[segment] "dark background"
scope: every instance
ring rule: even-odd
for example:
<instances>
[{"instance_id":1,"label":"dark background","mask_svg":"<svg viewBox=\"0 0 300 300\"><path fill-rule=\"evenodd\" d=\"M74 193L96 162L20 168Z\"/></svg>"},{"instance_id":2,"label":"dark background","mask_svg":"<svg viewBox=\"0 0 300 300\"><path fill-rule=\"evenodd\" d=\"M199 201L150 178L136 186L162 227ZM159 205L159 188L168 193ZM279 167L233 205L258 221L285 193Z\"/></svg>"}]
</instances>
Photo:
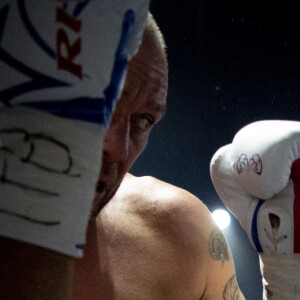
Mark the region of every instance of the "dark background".
<instances>
[{"instance_id":1,"label":"dark background","mask_svg":"<svg viewBox=\"0 0 300 300\"><path fill-rule=\"evenodd\" d=\"M300 11L296 9L295 2L283 1L248 1L238 0L234 1L196 0L151 0L151 10L163 33L168 47L169 78L168 110L166 116L153 131L148 147L138 160L131 171L134 175L150 175L188 190L202 200L212 212L215 208L225 208L212 187L209 174L209 163L212 156L218 148L231 142L235 133L246 124L263 119L282 119L299 120L300 59ZM231 248L235 262L239 285L247 300L262 300L262 287L258 256L248 241L247 237L237 221L232 217L231 225L223 231Z\"/></svg>"}]
</instances>

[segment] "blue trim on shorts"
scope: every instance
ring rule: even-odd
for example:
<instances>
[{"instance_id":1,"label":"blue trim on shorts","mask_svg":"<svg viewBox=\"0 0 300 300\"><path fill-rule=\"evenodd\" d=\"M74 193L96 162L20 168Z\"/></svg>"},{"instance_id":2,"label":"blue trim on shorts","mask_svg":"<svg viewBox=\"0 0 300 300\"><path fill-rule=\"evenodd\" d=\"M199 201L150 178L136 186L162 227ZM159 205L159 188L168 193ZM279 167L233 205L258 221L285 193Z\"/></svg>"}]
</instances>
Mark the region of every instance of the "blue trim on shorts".
<instances>
[{"instance_id":1,"label":"blue trim on shorts","mask_svg":"<svg viewBox=\"0 0 300 300\"><path fill-rule=\"evenodd\" d=\"M85 244L76 244L75 247L77 249L82 249L83 251Z\"/></svg>"},{"instance_id":2,"label":"blue trim on shorts","mask_svg":"<svg viewBox=\"0 0 300 300\"><path fill-rule=\"evenodd\" d=\"M102 124L106 125L106 123L103 112L105 109L104 99L84 97L80 97L64 101L30 102L26 103L26 106L32 108L46 111L46 112L63 118L74 119L95 123Z\"/></svg>"}]
</instances>

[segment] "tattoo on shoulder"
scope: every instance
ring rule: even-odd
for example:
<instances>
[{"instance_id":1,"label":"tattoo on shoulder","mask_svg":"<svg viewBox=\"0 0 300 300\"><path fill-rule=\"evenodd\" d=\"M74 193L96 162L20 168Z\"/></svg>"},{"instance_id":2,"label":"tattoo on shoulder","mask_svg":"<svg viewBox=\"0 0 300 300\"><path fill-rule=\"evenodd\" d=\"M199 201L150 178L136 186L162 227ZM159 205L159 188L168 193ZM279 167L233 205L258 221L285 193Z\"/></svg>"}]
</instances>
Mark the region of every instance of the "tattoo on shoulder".
<instances>
[{"instance_id":1,"label":"tattoo on shoulder","mask_svg":"<svg viewBox=\"0 0 300 300\"><path fill-rule=\"evenodd\" d=\"M209 249L211 256L214 260L220 260L224 265L224 262L229 260L229 255L227 243L224 236L221 231L217 228L211 232L209 239Z\"/></svg>"},{"instance_id":2,"label":"tattoo on shoulder","mask_svg":"<svg viewBox=\"0 0 300 300\"><path fill-rule=\"evenodd\" d=\"M237 281L235 273L228 281L225 286L223 293L223 299L226 300L239 300L243 298L241 298L241 294Z\"/></svg>"}]
</instances>

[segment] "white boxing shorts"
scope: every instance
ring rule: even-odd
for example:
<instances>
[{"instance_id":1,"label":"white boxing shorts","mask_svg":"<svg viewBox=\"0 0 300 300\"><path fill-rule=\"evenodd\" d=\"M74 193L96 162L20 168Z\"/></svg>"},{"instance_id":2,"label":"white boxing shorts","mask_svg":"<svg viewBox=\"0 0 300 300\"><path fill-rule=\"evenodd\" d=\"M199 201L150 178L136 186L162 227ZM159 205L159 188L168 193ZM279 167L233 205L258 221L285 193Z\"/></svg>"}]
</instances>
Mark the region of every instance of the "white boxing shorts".
<instances>
[{"instance_id":1,"label":"white boxing shorts","mask_svg":"<svg viewBox=\"0 0 300 300\"><path fill-rule=\"evenodd\" d=\"M149 0L3 0L0 5L0 187L0 235L37 245L75 257L82 257L87 226L95 193L95 187L101 166L103 140L114 108L123 86L128 61L136 52L140 43L148 12Z\"/></svg>"}]
</instances>

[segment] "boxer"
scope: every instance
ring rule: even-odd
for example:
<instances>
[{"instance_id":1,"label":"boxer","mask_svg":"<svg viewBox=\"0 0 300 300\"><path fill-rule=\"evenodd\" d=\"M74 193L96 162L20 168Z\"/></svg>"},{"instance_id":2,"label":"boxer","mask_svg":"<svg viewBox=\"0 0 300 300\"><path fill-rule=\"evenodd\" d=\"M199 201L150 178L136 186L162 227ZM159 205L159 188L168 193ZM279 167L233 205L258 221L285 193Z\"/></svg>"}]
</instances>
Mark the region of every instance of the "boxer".
<instances>
[{"instance_id":1,"label":"boxer","mask_svg":"<svg viewBox=\"0 0 300 300\"><path fill-rule=\"evenodd\" d=\"M245 299L237 283L232 255L223 234L214 222L206 206L196 197L180 188L149 176L137 177L126 173L146 146L151 129L164 116L166 101L168 72L164 41L158 27L153 19L149 18L143 36L143 40L138 52L130 62L122 96L118 103L104 142L103 153L103 166L100 174L94 209L96 217L95 222L90 222L84 258L76 262L74 281L73 300L87 299L92 300L123 299L188 300L197 299L216 300Z\"/></svg>"}]
</instances>

